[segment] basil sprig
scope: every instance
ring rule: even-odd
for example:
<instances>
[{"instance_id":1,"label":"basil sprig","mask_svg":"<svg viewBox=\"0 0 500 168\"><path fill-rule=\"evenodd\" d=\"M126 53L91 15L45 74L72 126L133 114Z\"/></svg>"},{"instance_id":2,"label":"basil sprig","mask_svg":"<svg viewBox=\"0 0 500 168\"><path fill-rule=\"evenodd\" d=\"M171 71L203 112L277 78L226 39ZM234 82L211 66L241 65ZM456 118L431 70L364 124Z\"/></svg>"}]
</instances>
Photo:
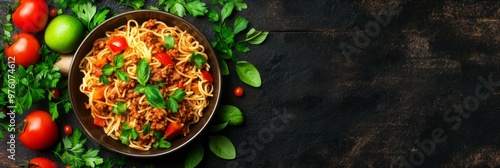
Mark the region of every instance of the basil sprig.
<instances>
[{"instance_id":1,"label":"basil sprig","mask_svg":"<svg viewBox=\"0 0 500 168\"><path fill-rule=\"evenodd\" d=\"M124 55L122 54L115 56L113 60L113 65L109 64L105 64L102 68L101 70L102 74L100 78L99 79L100 82L106 84L106 85L109 84L109 79L108 81L107 76L111 75L114 73L118 80L129 82L129 78L127 74L122 70L121 69L124 65Z\"/></svg>"}]
</instances>

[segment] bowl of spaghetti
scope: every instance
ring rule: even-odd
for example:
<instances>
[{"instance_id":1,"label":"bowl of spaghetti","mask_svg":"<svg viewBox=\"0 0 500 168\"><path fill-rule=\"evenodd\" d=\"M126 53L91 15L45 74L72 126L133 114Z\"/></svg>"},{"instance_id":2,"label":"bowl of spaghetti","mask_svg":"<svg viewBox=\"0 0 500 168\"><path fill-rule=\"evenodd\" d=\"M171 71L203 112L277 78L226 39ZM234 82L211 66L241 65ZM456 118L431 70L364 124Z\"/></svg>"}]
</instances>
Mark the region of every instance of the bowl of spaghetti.
<instances>
[{"instance_id":1,"label":"bowl of spaghetti","mask_svg":"<svg viewBox=\"0 0 500 168\"><path fill-rule=\"evenodd\" d=\"M69 85L70 99L75 113L84 130L91 138L112 151L129 156L140 157L152 157L159 156L173 152L183 147L200 134L210 121L218 105L221 85L221 77L216 56L207 39L193 25L178 17L165 12L149 10L137 10L120 14L107 20L89 33L75 53L69 71Z\"/></svg>"}]
</instances>

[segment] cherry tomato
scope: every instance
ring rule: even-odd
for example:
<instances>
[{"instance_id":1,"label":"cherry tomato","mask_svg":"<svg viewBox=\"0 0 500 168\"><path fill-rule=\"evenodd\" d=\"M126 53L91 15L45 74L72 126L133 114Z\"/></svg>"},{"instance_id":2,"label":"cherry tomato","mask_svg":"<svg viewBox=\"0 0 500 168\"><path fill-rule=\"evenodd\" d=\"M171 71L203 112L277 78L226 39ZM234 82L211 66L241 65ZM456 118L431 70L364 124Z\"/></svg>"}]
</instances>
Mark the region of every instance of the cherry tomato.
<instances>
[{"instance_id":1,"label":"cherry tomato","mask_svg":"<svg viewBox=\"0 0 500 168\"><path fill-rule=\"evenodd\" d=\"M11 38L16 41L10 45L6 46L5 52L6 56L8 59L8 61L12 61L17 65L21 65L26 68L30 65L32 65L36 64L39 59L40 55L39 56L40 44L36 37L31 34L22 32L17 34L16 34Z\"/></svg>"},{"instance_id":2,"label":"cherry tomato","mask_svg":"<svg viewBox=\"0 0 500 168\"><path fill-rule=\"evenodd\" d=\"M211 74L207 71L206 70L202 70L201 72L204 79L208 81L206 82L213 83L213 78Z\"/></svg>"},{"instance_id":3,"label":"cherry tomato","mask_svg":"<svg viewBox=\"0 0 500 168\"><path fill-rule=\"evenodd\" d=\"M234 95L237 97L241 97L243 95L244 91L242 87L239 86L235 88L234 91Z\"/></svg>"},{"instance_id":4,"label":"cherry tomato","mask_svg":"<svg viewBox=\"0 0 500 168\"><path fill-rule=\"evenodd\" d=\"M115 36L110 39L109 40L108 45L112 52L120 52L128 48L128 44L125 38L126 37L119 36Z\"/></svg>"},{"instance_id":5,"label":"cherry tomato","mask_svg":"<svg viewBox=\"0 0 500 168\"><path fill-rule=\"evenodd\" d=\"M56 88L52 88L51 90L50 88L50 91L52 95L52 96L54 99L58 99L60 97L60 93Z\"/></svg>"},{"instance_id":6,"label":"cherry tomato","mask_svg":"<svg viewBox=\"0 0 500 168\"><path fill-rule=\"evenodd\" d=\"M20 134L19 139L22 144L29 149L34 150L40 150L45 149L49 147L56 142L58 135L58 131L56 123L52 119L51 115L47 112L42 110L36 110L27 115L24 121L23 120L24 128L20 128Z\"/></svg>"},{"instance_id":7,"label":"cherry tomato","mask_svg":"<svg viewBox=\"0 0 500 168\"><path fill-rule=\"evenodd\" d=\"M30 165L29 168L56 168L59 166L56 163L51 160L47 158L41 157L34 157L36 158L32 158L29 162Z\"/></svg>"},{"instance_id":8,"label":"cherry tomato","mask_svg":"<svg viewBox=\"0 0 500 168\"><path fill-rule=\"evenodd\" d=\"M58 15L58 12L56 8L50 8L49 12L49 16L52 17L54 17Z\"/></svg>"},{"instance_id":9,"label":"cherry tomato","mask_svg":"<svg viewBox=\"0 0 500 168\"><path fill-rule=\"evenodd\" d=\"M161 52L154 54L154 58L155 57L165 66L173 66L174 64L172 60L168 54L164 52Z\"/></svg>"},{"instance_id":10,"label":"cherry tomato","mask_svg":"<svg viewBox=\"0 0 500 168\"><path fill-rule=\"evenodd\" d=\"M26 32L30 33L34 33L39 32L44 29L47 23L48 19L48 6L46 0L20 0L20 4L12 14L12 20L15 25L20 29Z\"/></svg>"},{"instance_id":11,"label":"cherry tomato","mask_svg":"<svg viewBox=\"0 0 500 168\"><path fill-rule=\"evenodd\" d=\"M184 124L182 123L180 124L176 122L173 122L168 125L166 130L164 136L166 139L172 139L176 137L181 131L184 126Z\"/></svg>"},{"instance_id":12,"label":"cherry tomato","mask_svg":"<svg viewBox=\"0 0 500 168\"><path fill-rule=\"evenodd\" d=\"M63 129L65 134L67 135L71 135L73 133L73 129L71 125L67 124L68 125L65 125Z\"/></svg>"}]
</instances>

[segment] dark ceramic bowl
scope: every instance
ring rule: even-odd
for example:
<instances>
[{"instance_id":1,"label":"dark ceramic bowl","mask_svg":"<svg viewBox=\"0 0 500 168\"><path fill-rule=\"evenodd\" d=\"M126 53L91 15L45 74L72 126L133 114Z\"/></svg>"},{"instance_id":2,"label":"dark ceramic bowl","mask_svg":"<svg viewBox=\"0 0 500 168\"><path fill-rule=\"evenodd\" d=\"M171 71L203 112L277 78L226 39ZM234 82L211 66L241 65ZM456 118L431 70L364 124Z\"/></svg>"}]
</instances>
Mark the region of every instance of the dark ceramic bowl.
<instances>
[{"instance_id":1,"label":"dark ceramic bowl","mask_svg":"<svg viewBox=\"0 0 500 168\"><path fill-rule=\"evenodd\" d=\"M89 33L77 50L72 60L69 72L69 90L71 103L75 113L84 130L91 138L110 150L121 154L136 157L154 157L171 153L181 148L189 143L201 133L210 121L218 105L221 86L221 76L216 56L209 42L200 31L186 21L176 16L165 12L149 10L137 10L126 12L113 17L107 20ZM134 149L122 144L119 140L113 139L105 134L103 129L94 125L90 110L85 108L84 102L88 102L88 97L84 94L80 92L79 87L82 83L83 74L78 67L79 63L92 48L95 40L104 37L106 31L112 31L116 28L127 23L131 19L135 19L139 24L150 19L156 19L165 23L170 26L175 25L189 33L205 47L205 51L208 56L208 62L211 67L211 71L214 81L214 88L213 97L209 98L210 104L204 109L204 115L197 124L191 125L190 129L191 131L186 137L180 136L171 141L172 145L170 149L162 149L152 148L148 151L142 151Z\"/></svg>"}]
</instances>

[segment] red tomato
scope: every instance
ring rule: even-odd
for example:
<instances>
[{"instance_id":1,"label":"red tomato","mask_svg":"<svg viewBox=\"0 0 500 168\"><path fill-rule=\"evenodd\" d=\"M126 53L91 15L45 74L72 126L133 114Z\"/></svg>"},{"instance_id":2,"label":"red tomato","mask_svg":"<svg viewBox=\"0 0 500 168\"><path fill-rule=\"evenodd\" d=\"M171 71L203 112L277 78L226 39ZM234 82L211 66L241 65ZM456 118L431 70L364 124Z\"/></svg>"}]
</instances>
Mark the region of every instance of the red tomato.
<instances>
[{"instance_id":1,"label":"red tomato","mask_svg":"<svg viewBox=\"0 0 500 168\"><path fill-rule=\"evenodd\" d=\"M213 83L213 78L211 74L207 71L206 70L202 70L201 72L204 79L208 81L206 82Z\"/></svg>"},{"instance_id":2,"label":"red tomato","mask_svg":"<svg viewBox=\"0 0 500 168\"><path fill-rule=\"evenodd\" d=\"M73 129L71 125L67 124L68 125L65 125L63 129L65 134L67 135L71 135L73 131Z\"/></svg>"},{"instance_id":3,"label":"red tomato","mask_svg":"<svg viewBox=\"0 0 500 168\"><path fill-rule=\"evenodd\" d=\"M184 84L181 82L179 83L178 84L178 88L184 88Z\"/></svg>"},{"instance_id":4,"label":"red tomato","mask_svg":"<svg viewBox=\"0 0 500 168\"><path fill-rule=\"evenodd\" d=\"M164 136L166 139L172 139L176 137L181 131L184 126L184 124L180 124L176 122L173 122L168 125L166 130Z\"/></svg>"},{"instance_id":5,"label":"red tomato","mask_svg":"<svg viewBox=\"0 0 500 168\"><path fill-rule=\"evenodd\" d=\"M18 65L22 65L24 67L28 67L28 66L36 64L39 59L40 55L39 56L40 45L36 37L31 34L22 32L21 33L15 34L12 39L16 41L10 45L6 46L5 53L9 61L14 61L14 64ZM11 57L13 58L8 58Z\"/></svg>"},{"instance_id":6,"label":"red tomato","mask_svg":"<svg viewBox=\"0 0 500 168\"><path fill-rule=\"evenodd\" d=\"M174 64L172 60L168 54L164 52L162 52L154 54L154 58L155 57L165 66L173 66Z\"/></svg>"},{"instance_id":7,"label":"red tomato","mask_svg":"<svg viewBox=\"0 0 500 168\"><path fill-rule=\"evenodd\" d=\"M94 125L101 127L104 127L106 125L105 120L102 119L97 117L94 117Z\"/></svg>"},{"instance_id":8,"label":"red tomato","mask_svg":"<svg viewBox=\"0 0 500 168\"><path fill-rule=\"evenodd\" d=\"M20 4L12 14L12 20L15 25L20 29L26 32L30 33L34 33L39 32L44 29L47 23L48 19L48 6L45 0L20 0Z\"/></svg>"},{"instance_id":9,"label":"red tomato","mask_svg":"<svg viewBox=\"0 0 500 168\"><path fill-rule=\"evenodd\" d=\"M242 87L239 86L235 88L234 91L234 95L237 97L241 97L243 95L244 91Z\"/></svg>"},{"instance_id":10,"label":"red tomato","mask_svg":"<svg viewBox=\"0 0 500 168\"><path fill-rule=\"evenodd\" d=\"M58 99L60 97L60 93L56 88L52 88L50 91L53 96L54 99Z\"/></svg>"},{"instance_id":11,"label":"red tomato","mask_svg":"<svg viewBox=\"0 0 500 168\"><path fill-rule=\"evenodd\" d=\"M59 166L56 163L49 159L42 157L36 157L32 159L29 162L30 165L29 168L56 168Z\"/></svg>"},{"instance_id":12,"label":"red tomato","mask_svg":"<svg viewBox=\"0 0 500 168\"><path fill-rule=\"evenodd\" d=\"M109 40L108 45L112 52L120 52L128 48L128 44L125 38L126 37L119 36L115 36L110 39Z\"/></svg>"},{"instance_id":13,"label":"red tomato","mask_svg":"<svg viewBox=\"0 0 500 168\"><path fill-rule=\"evenodd\" d=\"M27 115L23 123L24 124L24 129L21 129L19 139L22 144L29 149L34 150L40 150L45 149L55 143L57 139L58 135L58 131L56 123L52 120L51 116L48 112L41 110L36 110Z\"/></svg>"}]
</instances>

